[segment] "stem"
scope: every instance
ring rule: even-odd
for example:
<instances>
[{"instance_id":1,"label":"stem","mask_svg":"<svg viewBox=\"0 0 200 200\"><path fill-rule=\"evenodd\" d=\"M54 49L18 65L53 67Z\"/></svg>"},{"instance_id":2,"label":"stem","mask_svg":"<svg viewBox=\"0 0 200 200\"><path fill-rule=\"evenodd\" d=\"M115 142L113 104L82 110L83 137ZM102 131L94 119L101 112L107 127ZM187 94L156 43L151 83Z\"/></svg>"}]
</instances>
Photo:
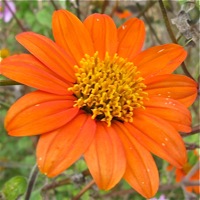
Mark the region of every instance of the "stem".
<instances>
[{"instance_id":1,"label":"stem","mask_svg":"<svg viewBox=\"0 0 200 200\"><path fill-rule=\"evenodd\" d=\"M149 27L151 31L155 37L158 43L161 44L162 44L162 42L157 35L156 32L152 26L150 20L149 22L148 16L147 18L144 12L143 15L142 15L149 26ZM136 3L136 5L139 9L140 11L141 9L141 7L139 3Z\"/></svg>"},{"instance_id":2,"label":"stem","mask_svg":"<svg viewBox=\"0 0 200 200\"><path fill-rule=\"evenodd\" d=\"M62 180L56 182L56 181L46 185L43 187L42 187L41 191L44 192L48 190L55 189L57 187L71 183L72 183L72 180L70 178L66 178ZM83 175L83 177L89 176L87 175L90 175L90 173L88 169L84 170L81 174Z\"/></svg>"},{"instance_id":3,"label":"stem","mask_svg":"<svg viewBox=\"0 0 200 200\"><path fill-rule=\"evenodd\" d=\"M190 136L195 134L200 133L200 125L196 125L198 126L193 127L191 132L189 133L181 133L181 136L184 137Z\"/></svg>"},{"instance_id":4,"label":"stem","mask_svg":"<svg viewBox=\"0 0 200 200\"><path fill-rule=\"evenodd\" d=\"M162 0L159 0L159 4L161 9L164 21L169 35L173 43L177 44L177 41L175 37L171 28L171 26L168 18L167 13Z\"/></svg>"},{"instance_id":5,"label":"stem","mask_svg":"<svg viewBox=\"0 0 200 200\"><path fill-rule=\"evenodd\" d=\"M92 187L93 184L95 184L95 181L93 180L87 184L78 194L79 195L77 195L71 200L76 200L80 199L80 198L88 189Z\"/></svg>"},{"instance_id":6,"label":"stem","mask_svg":"<svg viewBox=\"0 0 200 200\"><path fill-rule=\"evenodd\" d=\"M159 4L161 9L164 21L169 35L173 43L178 44L177 39L176 41L176 37L175 37L173 32L168 18L167 13L162 0L159 0ZM189 77L194 80L194 79L191 75L187 69L187 68L184 62L181 65L182 68L185 74Z\"/></svg>"},{"instance_id":7,"label":"stem","mask_svg":"<svg viewBox=\"0 0 200 200\"><path fill-rule=\"evenodd\" d=\"M158 2L156 1L149 1L149 2L146 6L136 17L139 18L142 16L143 16L143 14L147 11L156 3Z\"/></svg>"},{"instance_id":8,"label":"stem","mask_svg":"<svg viewBox=\"0 0 200 200\"><path fill-rule=\"evenodd\" d=\"M54 0L50 0L50 1L52 4L55 10L59 10L59 9L55 3Z\"/></svg>"},{"instance_id":9,"label":"stem","mask_svg":"<svg viewBox=\"0 0 200 200\"><path fill-rule=\"evenodd\" d=\"M200 148L200 146L196 144L192 143L185 143L186 149L189 150L193 150L199 148Z\"/></svg>"},{"instance_id":10,"label":"stem","mask_svg":"<svg viewBox=\"0 0 200 200\"><path fill-rule=\"evenodd\" d=\"M36 164L32 169L29 179L28 184L27 190L25 195L25 199L23 200L30 200L30 195L31 197L32 190L34 186L34 184L37 178L39 170L38 172L38 169Z\"/></svg>"},{"instance_id":11,"label":"stem","mask_svg":"<svg viewBox=\"0 0 200 200\"><path fill-rule=\"evenodd\" d=\"M71 182L70 178L65 178L67 179L64 179L58 182L53 182L44 186L41 190L43 192L47 191L48 190L55 189L57 187L71 183Z\"/></svg>"},{"instance_id":12,"label":"stem","mask_svg":"<svg viewBox=\"0 0 200 200\"><path fill-rule=\"evenodd\" d=\"M77 16L80 20L80 10L79 6L80 6L79 0L76 0L77 9L76 7L76 9Z\"/></svg>"},{"instance_id":13,"label":"stem","mask_svg":"<svg viewBox=\"0 0 200 200\"><path fill-rule=\"evenodd\" d=\"M0 80L0 86L4 86L13 85L22 85L22 84L15 81L9 80Z\"/></svg>"},{"instance_id":14,"label":"stem","mask_svg":"<svg viewBox=\"0 0 200 200\"><path fill-rule=\"evenodd\" d=\"M15 19L17 23L24 33L26 30L20 21L12 10L9 5L6 1L7 0L4 0L2 1L6 4L5 5L9 10L12 14L14 19Z\"/></svg>"},{"instance_id":15,"label":"stem","mask_svg":"<svg viewBox=\"0 0 200 200\"><path fill-rule=\"evenodd\" d=\"M197 162L188 173L184 178L182 181L182 183L184 186L186 182L187 184L190 180L190 179L200 167L200 162Z\"/></svg>"}]
</instances>

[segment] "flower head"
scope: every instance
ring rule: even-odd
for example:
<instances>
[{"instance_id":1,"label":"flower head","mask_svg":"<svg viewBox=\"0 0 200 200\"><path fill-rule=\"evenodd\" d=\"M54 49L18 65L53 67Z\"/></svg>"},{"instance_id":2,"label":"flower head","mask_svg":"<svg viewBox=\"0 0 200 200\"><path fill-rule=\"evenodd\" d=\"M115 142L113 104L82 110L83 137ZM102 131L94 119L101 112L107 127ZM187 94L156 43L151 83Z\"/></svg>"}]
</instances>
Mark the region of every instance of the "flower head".
<instances>
[{"instance_id":1,"label":"flower head","mask_svg":"<svg viewBox=\"0 0 200 200\"><path fill-rule=\"evenodd\" d=\"M17 12L16 11L16 8L14 2L12 1L6 1L6 5L3 5L0 1L0 19L4 19L2 20L7 23L8 22L12 19L13 15L13 13ZM11 8L12 12L10 10Z\"/></svg>"},{"instance_id":2,"label":"flower head","mask_svg":"<svg viewBox=\"0 0 200 200\"><path fill-rule=\"evenodd\" d=\"M128 18L132 16L132 14L129 10L121 8L117 8L115 12L115 14L118 18L123 19L124 19Z\"/></svg>"},{"instance_id":3,"label":"flower head","mask_svg":"<svg viewBox=\"0 0 200 200\"><path fill-rule=\"evenodd\" d=\"M181 167L186 161L186 150L178 131L190 132L191 115L187 108L193 103L196 97L196 82L185 76L171 74L186 57L186 52L181 46L174 44L167 44L153 47L141 52L145 35L145 30L143 22L136 18L131 18L117 29L110 16L102 14L92 14L83 23L71 13L65 10L58 10L53 15L53 33L55 42L41 35L30 32L21 33L15 38L32 54L24 54L12 56L3 60L0 69L2 74L14 80L32 87L37 88L37 90L22 97L9 110L5 120L5 126L9 134L13 136L22 136L41 135L37 147L37 160L40 171L50 177L58 175L70 166L83 155L90 171L99 188L107 190L113 187L123 178L136 190L145 197L150 198L156 193L159 183L158 172L151 153L155 154L177 167Z\"/></svg>"}]
</instances>

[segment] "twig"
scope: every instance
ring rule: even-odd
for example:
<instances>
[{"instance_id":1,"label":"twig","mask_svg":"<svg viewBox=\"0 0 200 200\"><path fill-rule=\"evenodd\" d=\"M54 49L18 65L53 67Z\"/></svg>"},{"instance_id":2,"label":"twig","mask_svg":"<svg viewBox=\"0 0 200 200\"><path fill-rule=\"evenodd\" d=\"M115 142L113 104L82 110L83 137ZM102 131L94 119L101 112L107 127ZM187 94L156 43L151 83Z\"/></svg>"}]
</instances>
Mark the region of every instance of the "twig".
<instances>
[{"instance_id":1,"label":"twig","mask_svg":"<svg viewBox=\"0 0 200 200\"><path fill-rule=\"evenodd\" d=\"M161 9L164 21L169 35L173 43L178 44L178 43L175 36L173 32L168 18L167 13L162 0L159 0L159 4ZM187 68L184 62L181 65L183 70L186 75L194 80L194 79L191 75L187 69Z\"/></svg>"},{"instance_id":2,"label":"twig","mask_svg":"<svg viewBox=\"0 0 200 200\"><path fill-rule=\"evenodd\" d=\"M195 180L197 181L190 181L186 182L188 181L184 182L185 187L186 186L199 186L200 184L199 180Z\"/></svg>"},{"instance_id":3,"label":"twig","mask_svg":"<svg viewBox=\"0 0 200 200\"><path fill-rule=\"evenodd\" d=\"M79 0L76 0L76 6L77 4L76 11L77 16L80 20L80 10L79 6L80 6Z\"/></svg>"},{"instance_id":4,"label":"twig","mask_svg":"<svg viewBox=\"0 0 200 200\"><path fill-rule=\"evenodd\" d=\"M196 125L198 126L193 127L191 132L189 133L181 133L181 136L184 137L190 136L195 134L200 133L200 125Z\"/></svg>"},{"instance_id":5,"label":"twig","mask_svg":"<svg viewBox=\"0 0 200 200\"><path fill-rule=\"evenodd\" d=\"M181 182L184 186L185 184L185 183L189 182L191 177L193 176L196 171L200 168L200 162L197 162L188 173L183 179Z\"/></svg>"},{"instance_id":6,"label":"twig","mask_svg":"<svg viewBox=\"0 0 200 200\"><path fill-rule=\"evenodd\" d=\"M185 143L187 151L188 150L194 150L198 148L200 148L200 146L196 144L192 143Z\"/></svg>"},{"instance_id":7,"label":"twig","mask_svg":"<svg viewBox=\"0 0 200 200\"><path fill-rule=\"evenodd\" d=\"M71 199L74 200L79 200L82 195L90 188L92 187L92 185L96 182L93 180L87 184L74 198Z\"/></svg>"},{"instance_id":8,"label":"twig","mask_svg":"<svg viewBox=\"0 0 200 200\"><path fill-rule=\"evenodd\" d=\"M56 182L53 182L42 187L41 191L44 192L48 190L55 189L57 187L71 183L71 182L70 178L67 178L60 181Z\"/></svg>"},{"instance_id":9,"label":"twig","mask_svg":"<svg viewBox=\"0 0 200 200\"><path fill-rule=\"evenodd\" d=\"M144 13L148 10L156 3L158 2L156 1L149 1L149 3L147 5L136 17L139 18L142 16L143 16Z\"/></svg>"},{"instance_id":10,"label":"twig","mask_svg":"<svg viewBox=\"0 0 200 200\"><path fill-rule=\"evenodd\" d=\"M13 85L22 85L22 84L15 81L9 80L0 80L0 86L4 86Z\"/></svg>"},{"instance_id":11,"label":"twig","mask_svg":"<svg viewBox=\"0 0 200 200\"><path fill-rule=\"evenodd\" d=\"M9 5L6 1L7 0L4 0L2 1L6 4L5 5L9 10L12 14L14 19L15 19L17 23L22 30L23 31L27 31L25 27L24 29L24 27L20 21L12 10Z\"/></svg>"},{"instance_id":12,"label":"twig","mask_svg":"<svg viewBox=\"0 0 200 200\"><path fill-rule=\"evenodd\" d=\"M54 0L50 0L50 1L52 4L55 10L59 10L58 6L55 4Z\"/></svg>"},{"instance_id":13,"label":"twig","mask_svg":"<svg viewBox=\"0 0 200 200\"><path fill-rule=\"evenodd\" d=\"M159 4L161 9L164 21L169 35L173 43L177 44L177 42L176 37L175 37L171 28L171 26L168 18L167 13L162 0L159 0Z\"/></svg>"},{"instance_id":14,"label":"twig","mask_svg":"<svg viewBox=\"0 0 200 200\"><path fill-rule=\"evenodd\" d=\"M103 3L101 10L101 13L104 14L107 6L109 5L109 1L107 0L105 0Z\"/></svg>"},{"instance_id":15,"label":"twig","mask_svg":"<svg viewBox=\"0 0 200 200\"><path fill-rule=\"evenodd\" d=\"M190 181L191 178L196 172L200 167L200 162L197 162L188 173L182 180L180 183L181 183L181 187L182 187L185 198L186 199L192 199L196 197L196 195L192 194L194 193L189 192L186 190L186 186L198 186L199 184L199 179L197 184L197 181Z\"/></svg>"},{"instance_id":16,"label":"twig","mask_svg":"<svg viewBox=\"0 0 200 200\"><path fill-rule=\"evenodd\" d=\"M55 188L63 185L68 184L74 182L71 180L72 179L68 177L64 179L59 181L50 183L42 187L41 191L44 192L48 190L55 189ZM83 175L83 177L89 176L87 175L90 175L90 173L88 169L84 170L81 174Z\"/></svg>"},{"instance_id":17,"label":"twig","mask_svg":"<svg viewBox=\"0 0 200 200\"><path fill-rule=\"evenodd\" d=\"M158 43L161 44L162 44L162 42L158 37L156 33L149 20L146 16L144 12L143 15L142 15L149 26L149 27L151 31L155 37ZM139 3L136 3L136 5L139 9L140 11L141 9L141 7Z\"/></svg>"},{"instance_id":18,"label":"twig","mask_svg":"<svg viewBox=\"0 0 200 200\"><path fill-rule=\"evenodd\" d=\"M25 195L25 199L23 200L30 200L31 195L33 187L34 187L34 184L37 178L39 170L38 172L38 170L37 165L35 165L32 170L29 178L27 190Z\"/></svg>"}]
</instances>

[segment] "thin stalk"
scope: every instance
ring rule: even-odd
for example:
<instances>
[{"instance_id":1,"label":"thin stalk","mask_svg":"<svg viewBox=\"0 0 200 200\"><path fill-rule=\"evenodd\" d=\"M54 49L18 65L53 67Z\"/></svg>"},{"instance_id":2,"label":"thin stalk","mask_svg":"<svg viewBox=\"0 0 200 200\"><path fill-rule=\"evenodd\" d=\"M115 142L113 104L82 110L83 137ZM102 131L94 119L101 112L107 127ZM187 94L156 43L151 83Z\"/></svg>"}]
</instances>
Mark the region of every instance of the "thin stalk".
<instances>
[{"instance_id":1,"label":"thin stalk","mask_svg":"<svg viewBox=\"0 0 200 200\"><path fill-rule=\"evenodd\" d=\"M95 181L93 180L87 184L74 198L71 200L79 200L84 193L90 188L91 188L94 183L95 185Z\"/></svg>"},{"instance_id":2,"label":"thin stalk","mask_svg":"<svg viewBox=\"0 0 200 200\"><path fill-rule=\"evenodd\" d=\"M59 10L58 6L55 4L54 0L50 0L50 1L53 6L55 10Z\"/></svg>"},{"instance_id":3,"label":"thin stalk","mask_svg":"<svg viewBox=\"0 0 200 200\"><path fill-rule=\"evenodd\" d=\"M25 199L23 200L30 200L31 195L32 191L33 188L38 175L38 171L39 173L37 166L38 165L35 165L32 170L29 178L27 190L25 195Z\"/></svg>"},{"instance_id":4,"label":"thin stalk","mask_svg":"<svg viewBox=\"0 0 200 200\"><path fill-rule=\"evenodd\" d=\"M5 5L9 10L12 14L14 19L15 19L17 23L23 32L27 31L25 27L24 29L24 27L20 21L12 10L9 5L6 1L7 0L3 0L3 1L5 4Z\"/></svg>"},{"instance_id":5,"label":"thin stalk","mask_svg":"<svg viewBox=\"0 0 200 200\"><path fill-rule=\"evenodd\" d=\"M159 0L159 4L161 9L164 21L169 35L173 43L178 44L177 40L172 30L169 19L168 18L167 12L163 3L163 0ZM184 73L189 77L194 80L194 79L191 75L187 69L187 68L184 62L181 65L182 68Z\"/></svg>"}]
</instances>

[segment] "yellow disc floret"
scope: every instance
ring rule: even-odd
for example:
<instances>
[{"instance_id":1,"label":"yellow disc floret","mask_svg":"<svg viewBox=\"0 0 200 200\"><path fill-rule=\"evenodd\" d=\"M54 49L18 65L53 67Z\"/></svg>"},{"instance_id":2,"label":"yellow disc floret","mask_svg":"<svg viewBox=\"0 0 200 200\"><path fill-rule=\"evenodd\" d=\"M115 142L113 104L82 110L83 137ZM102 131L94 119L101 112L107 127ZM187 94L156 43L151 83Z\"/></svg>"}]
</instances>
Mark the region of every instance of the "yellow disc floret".
<instances>
[{"instance_id":1,"label":"yellow disc floret","mask_svg":"<svg viewBox=\"0 0 200 200\"><path fill-rule=\"evenodd\" d=\"M80 66L75 66L77 70L76 76L77 80L73 87L68 89L73 92L77 99L74 106L76 106L91 114L93 119L99 120L107 122L108 126L112 125L111 124L112 120L116 120L124 122L133 122L133 111L135 108L139 108L143 107L143 99L147 97L147 93L142 90L146 87L143 82L143 78L138 75L137 67L132 63L121 57L116 54L111 57L106 53L105 59L101 60L98 55L98 51L92 56L86 55L80 62Z\"/></svg>"}]
</instances>

